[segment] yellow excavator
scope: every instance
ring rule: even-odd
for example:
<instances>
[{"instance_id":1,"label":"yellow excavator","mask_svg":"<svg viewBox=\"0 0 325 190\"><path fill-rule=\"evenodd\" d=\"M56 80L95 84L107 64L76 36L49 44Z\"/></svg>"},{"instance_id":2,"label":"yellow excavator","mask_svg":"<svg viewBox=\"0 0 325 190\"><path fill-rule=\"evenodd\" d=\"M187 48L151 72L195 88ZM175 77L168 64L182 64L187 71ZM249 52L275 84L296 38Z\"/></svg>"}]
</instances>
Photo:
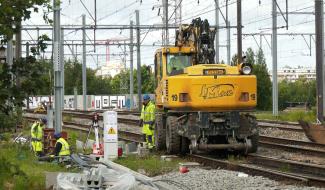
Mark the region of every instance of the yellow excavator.
<instances>
[{"instance_id":1,"label":"yellow excavator","mask_svg":"<svg viewBox=\"0 0 325 190\"><path fill-rule=\"evenodd\" d=\"M257 87L255 75L252 75L252 66L244 61L234 66L214 62L215 51L214 44L215 29L211 29L207 20L203 21L199 18L193 20L191 24L187 25L182 24L176 32L175 46L162 47L155 52L155 76L156 82L155 97L157 110L156 115L155 142L157 150L166 149L168 153L178 153L195 152L201 150L206 151L224 149L245 153L256 152L258 145L258 130L256 124L256 118L248 113L255 109L257 99L256 89Z\"/></svg>"}]
</instances>

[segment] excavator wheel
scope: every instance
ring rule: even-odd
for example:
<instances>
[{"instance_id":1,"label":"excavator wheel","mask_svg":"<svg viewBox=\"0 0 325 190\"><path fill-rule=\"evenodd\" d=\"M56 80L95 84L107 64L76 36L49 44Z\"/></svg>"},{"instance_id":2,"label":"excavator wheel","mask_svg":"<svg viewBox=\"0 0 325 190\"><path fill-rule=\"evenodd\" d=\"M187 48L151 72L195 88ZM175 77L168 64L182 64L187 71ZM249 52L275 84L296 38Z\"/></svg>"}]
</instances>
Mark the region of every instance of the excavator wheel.
<instances>
[{"instance_id":1,"label":"excavator wheel","mask_svg":"<svg viewBox=\"0 0 325 190\"><path fill-rule=\"evenodd\" d=\"M252 147L248 152L249 153L253 153L257 152L258 148L259 136L259 131L257 125L256 118L251 116L248 116L247 118L250 126L253 132L253 134L252 135L248 137L251 141Z\"/></svg>"},{"instance_id":2,"label":"excavator wheel","mask_svg":"<svg viewBox=\"0 0 325 190\"><path fill-rule=\"evenodd\" d=\"M180 152L181 146L181 137L177 132L177 117L173 116L169 116L167 117L166 132L166 145L167 153L172 154L177 154Z\"/></svg>"},{"instance_id":3,"label":"excavator wheel","mask_svg":"<svg viewBox=\"0 0 325 190\"><path fill-rule=\"evenodd\" d=\"M181 151L180 151L182 155L186 155L185 154L190 152L189 146L190 144L190 140L186 137L181 137Z\"/></svg>"},{"instance_id":4,"label":"excavator wheel","mask_svg":"<svg viewBox=\"0 0 325 190\"><path fill-rule=\"evenodd\" d=\"M163 116L164 115L157 113L155 119L156 117L156 124L154 132L155 144L156 150L161 151L166 149L166 128L164 127Z\"/></svg>"}]
</instances>

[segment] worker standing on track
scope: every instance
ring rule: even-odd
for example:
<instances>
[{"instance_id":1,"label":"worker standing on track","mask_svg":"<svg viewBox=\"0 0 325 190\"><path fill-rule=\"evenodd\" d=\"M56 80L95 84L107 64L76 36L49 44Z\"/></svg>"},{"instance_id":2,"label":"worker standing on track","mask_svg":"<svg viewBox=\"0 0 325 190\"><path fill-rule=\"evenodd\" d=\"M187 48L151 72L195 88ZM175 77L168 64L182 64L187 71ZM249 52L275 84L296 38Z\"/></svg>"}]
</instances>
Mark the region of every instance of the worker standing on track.
<instances>
[{"instance_id":1,"label":"worker standing on track","mask_svg":"<svg viewBox=\"0 0 325 190\"><path fill-rule=\"evenodd\" d=\"M146 94L143 97L143 104L141 113L139 126L142 127L143 139L149 149L150 149L154 148L155 144L154 138L155 118L155 106L153 102L151 101L150 100L150 96Z\"/></svg>"},{"instance_id":2,"label":"worker standing on track","mask_svg":"<svg viewBox=\"0 0 325 190\"><path fill-rule=\"evenodd\" d=\"M61 133L58 132L54 134L54 137L56 140L55 148L53 153L51 154L54 156L70 156L70 147L67 141L63 138L62 139Z\"/></svg>"},{"instance_id":3,"label":"worker standing on track","mask_svg":"<svg viewBox=\"0 0 325 190\"><path fill-rule=\"evenodd\" d=\"M45 118L41 118L40 121L35 121L31 128L31 145L33 150L37 156L43 156L43 144L42 140L43 136L43 128L47 123L47 119Z\"/></svg>"}]
</instances>

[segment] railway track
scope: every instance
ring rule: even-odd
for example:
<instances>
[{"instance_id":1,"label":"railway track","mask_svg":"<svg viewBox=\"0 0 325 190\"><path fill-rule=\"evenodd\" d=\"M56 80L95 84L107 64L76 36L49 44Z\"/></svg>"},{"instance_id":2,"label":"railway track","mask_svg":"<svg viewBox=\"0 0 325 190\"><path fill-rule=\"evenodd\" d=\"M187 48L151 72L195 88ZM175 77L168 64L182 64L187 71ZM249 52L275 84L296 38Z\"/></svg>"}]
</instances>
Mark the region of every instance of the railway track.
<instances>
[{"instance_id":1,"label":"railway track","mask_svg":"<svg viewBox=\"0 0 325 190\"><path fill-rule=\"evenodd\" d=\"M261 135L260 137L259 144L260 146L268 148L278 149L290 152L298 153L315 156L325 158L325 145L311 142L302 141L289 139L272 137L266 136Z\"/></svg>"},{"instance_id":2,"label":"railway track","mask_svg":"<svg viewBox=\"0 0 325 190\"><path fill-rule=\"evenodd\" d=\"M257 175L267 177L272 179L286 182L297 183L305 185L325 187L325 176L323 176L325 170L323 166L301 163L278 159L268 157L264 157L253 154L247 156L246 160L238 162L230 161L223 159L215 158L211 156L202 155L196 154L188 155L190 159L201 163L207 166L214 168L221 168L229 170L245 172L251 175ZM318 172L322 172L321 175L317 175Z\"/></svg>"},{"instance_id":3,"label":"railway track","mask_svg":"<svg viewBox=\"0 0 325 190\"><path fill-rule=\"evenodd\" d=\"M296 183L300 183L306 185L320 186L325 187L325 166L321 165L299 162L262 156L255 154L250 154L245 157L244 161L235 162L231 162L227 160L204 155L193 154L188 156L191 159L212 167L221 167L225 169L245 172L254 175L261 175L275 180L288 181ZM279 149L287 151L293 151L302 153L308 155L313 155L324 158L325 156L325 145L318 144L310 142L300 141L274 137L260 135L260 145L266 147ZM142 134L125 130L119 130L119 139L134 142L142 142ZM88 125L65 121L63 128L88 132L90 126ZM126 117L122 117L117 119L119 122L133 125L137 123L137 119L131 119ZM85 119L91 119L91 115L85 116L81 116L83 114L72 114L75 116L79 116ZM33 121L38 118L27 117L25 118ZM137 128L137 125L133 126Z\"/></svg>"},{"instance_id":4,"label":"railway track","mask_svg":"<svg viewBox=\"0 0 325 190\"><path fill-rule=\"evenodd\" d=\"M285 123L286 124L272 122L266 121L260 121L262 120L258 121L258 127L260 128L264 128L264 129L268 128L272 128L286 131L295 132L302 132L302 133L304 132L300 125L299 124L295 124Z\"/></svg>"}]
</instances>

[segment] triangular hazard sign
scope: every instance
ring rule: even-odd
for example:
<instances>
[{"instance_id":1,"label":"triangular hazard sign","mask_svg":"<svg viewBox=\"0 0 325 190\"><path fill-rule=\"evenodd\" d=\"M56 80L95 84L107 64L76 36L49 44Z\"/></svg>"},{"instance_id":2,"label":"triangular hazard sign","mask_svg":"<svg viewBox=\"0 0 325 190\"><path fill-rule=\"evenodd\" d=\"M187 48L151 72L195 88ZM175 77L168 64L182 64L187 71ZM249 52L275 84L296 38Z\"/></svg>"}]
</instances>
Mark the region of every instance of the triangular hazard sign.
<instances>
[{"instance_id":1,"label":"triangular hazard sign","mask_svg":"<svg viewBox=\"0 0 325 190\"><path fill-rule=\"evenodd\" d=\"M116 134L115 130L111 127L108 132L108 134Z\"/></svg>"}]
</instances>

